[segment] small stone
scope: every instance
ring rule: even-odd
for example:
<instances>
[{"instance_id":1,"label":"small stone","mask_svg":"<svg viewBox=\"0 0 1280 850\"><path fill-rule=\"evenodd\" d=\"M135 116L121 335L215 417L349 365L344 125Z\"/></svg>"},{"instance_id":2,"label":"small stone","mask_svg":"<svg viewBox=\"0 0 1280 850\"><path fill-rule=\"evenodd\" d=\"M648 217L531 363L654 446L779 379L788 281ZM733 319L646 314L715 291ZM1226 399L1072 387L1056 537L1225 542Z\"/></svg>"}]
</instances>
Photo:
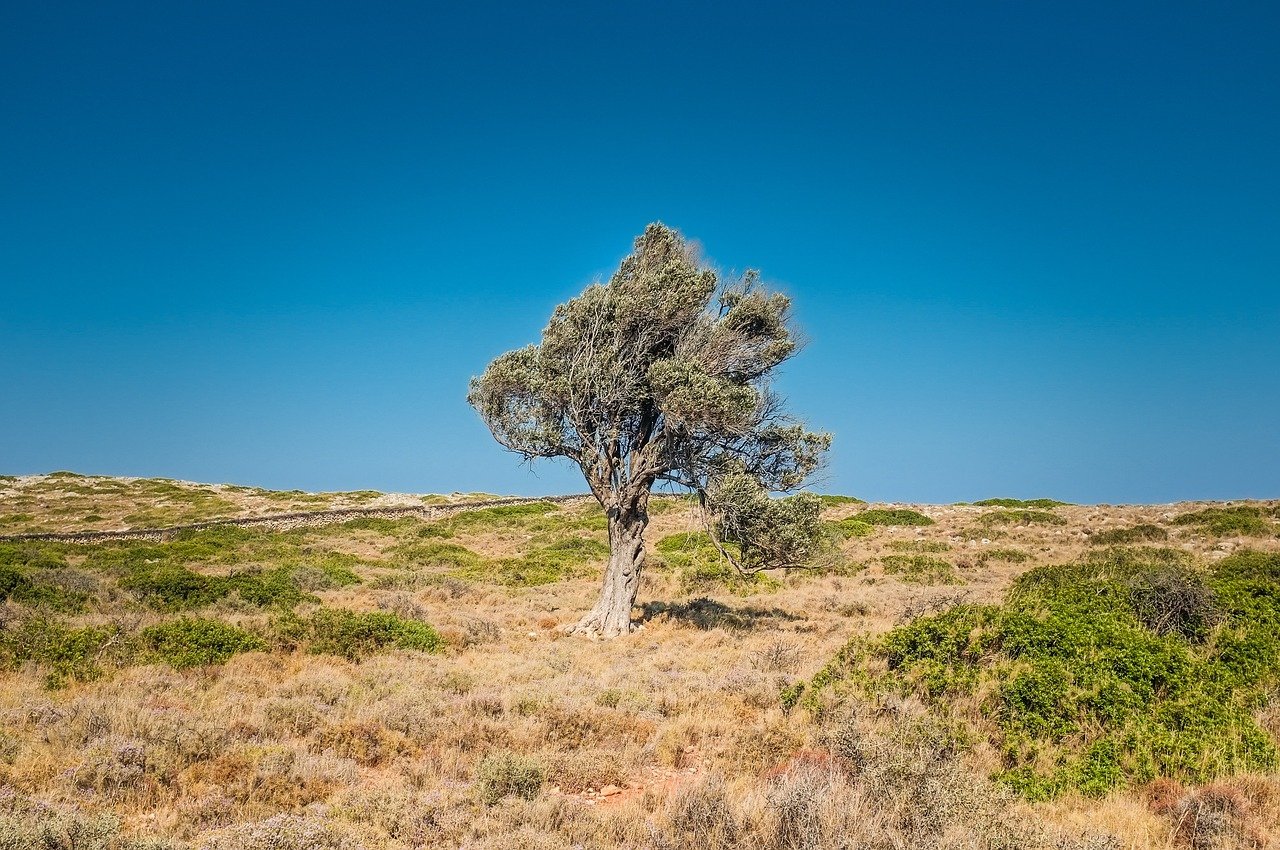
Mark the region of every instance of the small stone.
<instances>
[{"instance_id":1,"label":"small stone","mask_svg":"<svg viewBox=\"0 0 1280 850\"><path fill-rule=\"evenodd\" d=\"M605 797L617 795L623 790L615 784L609 784L600 789L600 794Z\"/></svg>"}]
</instances>

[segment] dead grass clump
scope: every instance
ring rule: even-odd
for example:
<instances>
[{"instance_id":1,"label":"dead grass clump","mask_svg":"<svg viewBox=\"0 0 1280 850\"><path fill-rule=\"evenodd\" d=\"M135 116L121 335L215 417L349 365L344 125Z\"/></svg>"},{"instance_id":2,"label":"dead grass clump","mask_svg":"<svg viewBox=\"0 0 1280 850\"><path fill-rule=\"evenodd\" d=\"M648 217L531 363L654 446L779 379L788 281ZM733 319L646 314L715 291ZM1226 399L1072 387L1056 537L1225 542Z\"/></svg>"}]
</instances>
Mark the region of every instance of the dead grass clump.
<instances>
[{"instance_id":1,"label":"dead grass clump","mask_svg":"<svg viewBox=\"0 0 1280 850\"><path fill-rule=\"evenodd\" d=\"M183 774L179 783L185 797L225 796L239 806L263 818L273 812L296 809L327 798L340 783L351 778L350 771L343 771L340 765L326 763L325 767L334 769L318 770L290 747L278 745L226 752L214 760L194 765Z\"/></svg>"},{"instance_id":2,"label":"dead grass clump","mask_svg":"<svg viewBox=\"0 0 1280 850\"><path fill-rule=\"evenodd\" d=\"M665 811L665 823L668 840L660 846L669 847L696 847L708 850L734 850L742 845L743 825L723 779L717 775L680 791L669 801Z\"/></svg>"},{"instance_id":3,"label":"dead grass clump","mask_svg":"<svg viewBox=\"0 0 1280 850\"><path fill-rule=\"evenodd\" d=\"M726 756L735 773L753 776L768 775L785 769L797 756L805 742L804 735L784 724L769 724L759 728L743 730L736 735Z\"/></svg>"},{"instance_id":4,"label":"dead grass clump","mask_svg":"<svg viewBox=\"0 0 1280 850\"><path fill-rule=\"evenodd\" d=\"M258 822L241 825L209 840L199 845L199 850L362 850L361 845L349 837L334 829L329 820L315 816L281 813Z\"/></svg>"},{"instance_id":5,"label":"dead grass clump","mask_svg":"<svg viewBox=\"0 0 1280 850\"><path fill-rule=\"evenodd\" d=\"M576 793L591 789L600 789L608 785L622 786L627 779L623 756L615 749L587 748L552 754L546 757L548 782L564 792Z\"/></svg>"},{"instance_id":6,"label":"dead grass clump","mask_svg":"<svg viewBox=\"0 0 1280 850\"><path fill-rule=\"evenodd\" d=\"M148 770L148 752L144 741L111 737L99 742L86 751L83 760L73 771L71 777L74 786L82 791L91 792L109 801L140 800L149 796L154 790L154 774Z\"/></svg>"},{"instance_id":7,"label":"dead grass clump","mask_svg":"<svg viewBox=\"0 0 1280 850\"><path fill-rule=\"evenodd\" d=\"M484 804L492 806L505 797L514 796L530 799L539 794L544 783L546 774L544 766L536 759L509 751L500 751L484 756L477 769L475 788L480 799Z\"/></svg>"},{"instance_id":8,"label":"dead grass clump","mask_svg":"<svg viewBox=\"0 0 1280 850\"><path fill-rule=\"evenodd\" d=\"M89 814L53 806L25 797L6 785L0 789L0 846L9 850L145 850L161 850L170 846L163 841L132 838L121 835L119 819L112 814L103 812Z\"/></svg>"},{"instance_id":9,"label":"dead grass clump","mask_svg":"<svg viewBox=\"0 0 1280 850\"><path fill-rule=\"evenodd\" d=\"M1186 795L1174 805L1169 814L1175 825L1174 838L1177 845L1192 850L1243 850L1263 847L1263 841L1256 831L1252 822L1249 800L1237 789L1227 784L1214 784L1196 790Z\"/></svg>"},{"instance_id":10,"label":"dead grass clump","mask_svg":"<svg viewBox=\"0 0 1280 850\"><path fill-rule=\"evenodd\" d=\"M310 745L310 750L316 753L331 751L340 758L349 759L364 767L375 767L400 756L412 753L414 748L411 742L401 734L386 729L380 724L373 722L348 722L325 728L319 731Z\"/></svg>"}]
</instances>

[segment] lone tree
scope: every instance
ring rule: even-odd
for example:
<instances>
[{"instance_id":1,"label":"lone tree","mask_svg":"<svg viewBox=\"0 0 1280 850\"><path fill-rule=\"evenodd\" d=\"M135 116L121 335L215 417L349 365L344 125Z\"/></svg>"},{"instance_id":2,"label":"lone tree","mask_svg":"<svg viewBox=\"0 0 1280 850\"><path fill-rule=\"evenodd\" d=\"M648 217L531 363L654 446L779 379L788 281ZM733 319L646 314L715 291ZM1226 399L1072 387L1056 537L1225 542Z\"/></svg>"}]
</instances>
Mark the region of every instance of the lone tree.
<instances>
[{"instance_id":1,"label":"lone tree","mask_svg":"<svg viewBox=\"0 0 1280 850\"><path fill-rule=\"evenodd\" d=\"M696 248L670 227L650 224L606 284L595 284L555 310L539 344L511 351L495 359L471 384L468 399L501 445L527 459L565 457L579 465L591 490L607 513L610 552L599 599L575 630L610 637L629 633L644 560L643 534L648 522L648 503L653 485L664 482L697 494L711 536L721 554L741 572L801 565L819 546L818 498L805 493L775 499L770 494L794 492L819 465L830 443L829 435L810 432L786 414L768 386L769 374L797 351L787 296L767 291L755 271L727 281L702 261Z\"/></svg>"}]
</instances>

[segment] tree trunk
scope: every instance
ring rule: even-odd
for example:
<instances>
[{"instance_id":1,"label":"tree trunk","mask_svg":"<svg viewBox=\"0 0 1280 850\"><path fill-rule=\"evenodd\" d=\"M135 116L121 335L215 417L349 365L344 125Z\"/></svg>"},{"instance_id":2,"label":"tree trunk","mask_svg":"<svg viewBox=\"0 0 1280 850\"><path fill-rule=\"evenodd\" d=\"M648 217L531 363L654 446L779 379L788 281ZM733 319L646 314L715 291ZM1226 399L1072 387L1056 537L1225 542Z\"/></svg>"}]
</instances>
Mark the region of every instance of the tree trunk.
<instances>
[{"instance_id":1,"label":"tree trunk","mask_svg":"<svg viewBox=\"0 0 1280 850\"><path fill-rule=\"evenodd\" d=\"M583 618L574 629L574 633L593 634L608 638L626 635L632 630L631 615L638 592L645 555L643 534L648 522L646 506L642 504L623 508L611 508L608 512L608 524L610 547L610 557L604 573L600 596L592 611Z\"/></svg>"}]
</instances>

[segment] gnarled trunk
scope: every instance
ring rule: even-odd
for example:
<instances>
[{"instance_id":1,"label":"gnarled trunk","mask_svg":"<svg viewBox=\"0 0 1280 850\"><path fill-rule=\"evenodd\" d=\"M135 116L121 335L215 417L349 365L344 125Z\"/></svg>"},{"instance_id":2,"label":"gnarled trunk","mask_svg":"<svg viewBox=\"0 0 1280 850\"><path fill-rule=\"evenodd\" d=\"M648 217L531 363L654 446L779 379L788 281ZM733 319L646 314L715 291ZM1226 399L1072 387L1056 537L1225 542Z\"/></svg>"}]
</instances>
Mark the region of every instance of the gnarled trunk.
<instances>
[{"instance_id":1,"label":"gnarled trunk","mask_svg":"<svg viewBox=\"0 0 1280 850\"><path fill-rule=\"evenodd\" d=\"M631 614L638 593L645 554L642 535L648 523L647 498L641 503L608 510L610 557L604 573L600 596L594 607L572 630L577 633L595 634L608 638L628 634L632 629Z\"/></svg>"}]
</instances>

